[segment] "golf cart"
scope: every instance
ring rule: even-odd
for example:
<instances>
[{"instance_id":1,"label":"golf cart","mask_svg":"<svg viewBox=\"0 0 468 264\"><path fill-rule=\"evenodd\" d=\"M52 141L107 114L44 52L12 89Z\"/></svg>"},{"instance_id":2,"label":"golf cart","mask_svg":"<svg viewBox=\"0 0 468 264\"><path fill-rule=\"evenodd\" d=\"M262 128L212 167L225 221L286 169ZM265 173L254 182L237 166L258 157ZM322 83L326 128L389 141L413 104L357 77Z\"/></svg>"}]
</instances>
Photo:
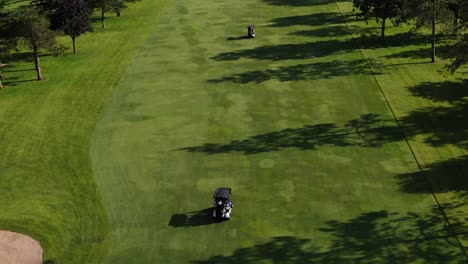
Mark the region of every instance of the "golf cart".
<instances>
[{"instance_id":1,"label":"golf cart","mask_svg":"<svg viewBox=\"0 0 468 264\"><path fill-rule=\"evenodd\" d=\"M230 219L230 215L232 211L233 206L231 198L231 188L217 188L213 195L214 203L213 218L218 219Z\"/></svg>"},{"instance_id":2,"label":"golf cart","mask_svg":"<svg viewBox=\"0 0 468 264\"><path fill-rule=\"evenodd\" d=\"M256 34L255 27L255 25L249 25L248 28L247 37L250 38L255 38Z\"/></svg>"}]
</instances>

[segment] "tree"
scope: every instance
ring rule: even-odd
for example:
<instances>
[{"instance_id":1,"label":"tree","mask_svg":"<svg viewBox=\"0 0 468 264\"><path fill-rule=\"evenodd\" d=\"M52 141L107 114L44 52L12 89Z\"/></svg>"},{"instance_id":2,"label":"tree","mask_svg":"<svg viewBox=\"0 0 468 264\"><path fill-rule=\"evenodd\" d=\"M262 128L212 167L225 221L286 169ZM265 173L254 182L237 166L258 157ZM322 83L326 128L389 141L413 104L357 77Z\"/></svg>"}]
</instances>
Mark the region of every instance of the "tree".
<instances>
[{"instance_id":1,"label":"tree","mask_svg":"<svg viewBox=\"0 0 468 264\"><path fill-rule=\"evenodd\" d=\"M440 23L446 23L451 20L451 14L448 8L448 0L420 0L418 1L414 1L418 3L415 14L418 14L415 16L416 22L416 29L426 28L431 30L431 62L435 63L436 59L436 55L437 27Z\"/></svg>"},{"instance_id":2,"label":"tree","mask_svg":"<svg viewBox=\"0 0 468 264\"><path fill-rule=\"evenodd\" d=\"M15 15L16 19L11 30L16 33L16 36L25 42L31 49L33 53L35 68L38 80L43 80L42 71L41 71L39 55L41 50L44 49L50 52L54 55L58 55L64 52L65 48L56 42L57 33L49 29L50 23L46 18L40 15L38 10L34 9L29 9Z\"/></svg>"},{"instance_id":3,"label":"tree","mask_svg":"<svg viewBox=\"0 0 468 264\"><path fill-rule=\"evenodd\" d=\"M451 63L447 65L447 69L452 73L456 72L461 66L467 64L468 62L468 34L464 34L462 38L451 48L451 54L454 58L454 59Z\"/></svg>"},{"instance_id":4,"label":"tree","mask_svg":"<svg viewBox=\"0 0 468 264\"><path fill-rule=\"evenodd\" d=\"M88 6L91 10L99 9L101 13L101 27L104 28L105 28L105 13L109 11L111 8L114 1L117 1L115 0L84 0L87 2Z\"/></svg>"},{"instance_id":5,"label":"tree","mask_svg":"<svg viewBox=\"0 0 468 264\"><path fill-rule=\"evenodd\" d=\"M76 54L76 38L84 34L89 31L92 31L91 20L91 13L88 7L87 3L82 0L55 0L53 4L55 11L51 16L51 28L57 30L62 30L66 35L71 37L73 46L73 53Z\"/></svg>"},{"instance_id":6,"label":"tree","mask_svg":"<svg viewBox=\"0 0 468 264\"><path fill-rule=\"evenodd\" d=\"M459 69L462 65L468 64L468 33L465 32L459 39L457 43L451 48L451 56L455 59L451 63L447 65L447 69L452 73ZM460 15L459 28L468 28L468 3L464 2L466 3L460 7L459 13Z\"/></svg>"},{"instance_id":7,"label":"tree","mask_svg":"<svg viewBox=\"0 0 468 264\"><path fill-rule=\"evenodd\" d=\"M0 21L0 89L4 89L2 82L4 78L4 76L1 71L2 67L6 65L2 64L2 59L7 56L9 56L11 50L15 49L16 45L15 41L9 37L7 33L3 32L2 27L2 21Z\"/></svg>"},{"instance_id":8,"label":"tree","mask_svg":"<svg viewBox=\"0 0 468 264\"><path fill-rule=\"evenodd\" d=\"M374 17L378 23L381 22L381 36L383 40L385 36L386 22L389 18L396 24L407 22L409 18L409 14L408 9L411 4L411 0L353 0L353 7L361 11L357 16L359 17L363 17L367 23L369 18Z\"/></svg>"},{"instance_id":9,"label":"tree","mask_svg":"<svg viewBox=\"0 0 468 264\"><path fill-rule=\"evenodd\" d=\"M136 0L114 0L111 4L112 8L116 13L117 17L120 17L121 15L121 10L127 8L128 6L127 7L126 3L131 2L136 2Z\"/></svg>"},{"instance_id":10,"label":"tree","mask_svg":"<svg viewBox=\"0 0 468 264\"><path fill-rule=\"evenodd\" d=\"M463 28L463 23L461 22L462 16L462 12L463 10L468 4L465 0L449 0L447 4L448 4L448 9L452 12L453 16L453 31L454 35L458 35L461 31Z\"/></svg>"},{"instance_id":11,"label":"tree","mask_svg":"<svg viewBox=\"0 0 468 264\"><path fill-rule=\"evenodd\" d=\"M15 46L5 31L6 26L9 19L9 12L6 11L5 8L11 2L8 0L0 0L0 89L3 89L3 86L2 81L4 77L1 71L1 66L3 66L1 62L1 59Z\"/></svg>"}]
</instances>

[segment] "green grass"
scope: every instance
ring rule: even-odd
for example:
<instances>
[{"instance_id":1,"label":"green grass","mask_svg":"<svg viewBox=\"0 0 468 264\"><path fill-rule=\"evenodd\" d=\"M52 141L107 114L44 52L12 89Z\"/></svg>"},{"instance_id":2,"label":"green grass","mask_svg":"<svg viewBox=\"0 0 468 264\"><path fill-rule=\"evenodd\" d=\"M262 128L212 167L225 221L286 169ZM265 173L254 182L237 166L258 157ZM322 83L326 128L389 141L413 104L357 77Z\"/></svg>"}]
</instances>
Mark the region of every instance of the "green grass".
<instances>
[{"instance_id":1,"label":"green grass","mask_svg":"<svg viewBox=\"0 0 468 264\"><path fill-rule=\"evenodd\" d=\"M99 263L107 251L109 227L99 193L96 186L89 156L91 136L99 115L119 81L131 58L157 22L157 15L164 5L164 1L145 1L131 6L128 10L124 10L123 17L108 19L108 29L102 30L96 26L96 32L77 39L78 54L55 58L46 55L42 59L43 74L47 80L42 82L33 81L35 74L31 55L25 54L15 56L9 61L2 61L12 64L3 70L7 89L0 91L0 148L2 152L0 159L1 182L0 207L0 229L13 230L31 235L40 241L45 250L44 260L50 260L56 263ZM63 41L70 45L70 40L66 37Z\"/></svg>"},{"instance_id":2,"label":"green grass","mask_svg":"<svg viewBox=\"0 0 468 264\"><path fill-rule=\"evenodd\" d=\"M438 122L425 122L416 110L426 111L438 104L407 89L424 81L441 82L445 80L437 72L444 64L410 64L399 67L395 64L421 62L427 59L385 56L428 46L421 39L409 40L396 29L390 29L386 47L382 48L377 37L360 38L359 33L378 33L378 28L355 22L348 2L336 5L334 1L204 1L174 1L155 30L132 62L98 125L93 141L92 158L100 191L108 213L111 230L110 250L105 263L430 263L464 263L466 259L438 207L431 190L435 189L458 235L467 227L457 217L466 218L464 189L449 177L458 177L458 184L467 184L461 177L467 170L466 158L453 159L464 153L466 125L460 123L463 116L450 120L439 117L445 126L441 129ZM213 190L221 186L233 187L235 206L232 220L221 224L212 223L208 215ZM258 38L251 40L226 40L246 34L246 24L257 25ZM429 170L430 184L421 174L406 137L421 164ZM467 101L461 95L455 103L444 106L463 110ZM454 159L455 167L432 164L436 156L441 161ZM455 144L437 144L443 136L456 140ZM453 93L433 92L449 97ZM447 204L444 197L452 197L451 204ZM381 91L392 104L390 109ZM430 176L439 172L438 181ZM457 169L458 176L447 175ZM392 113L392 108L398 118L398 125ZM455 83L457 75L447 80Z\"/></svg>"},{"instance_id":3,"label":"green grass","mask_svg":"<svg viewBox=\"0 0 468 264\"><path fill-rule=\"evenodd\" d=\"M107 20L108 27L78 39L78 54L55 58L46 55L41 60L46 81L36 82L30 55L24 54L13 57L10 68L4 68L7 89L0 91L0 167L1 171L0 228L26 233L40 240L45 249L45 259L58 263L111 263L466 263L459 242L467 246L467 205L468 139L465 119L467 112L466 69L446 78L439 74L445 63L428 64L426 37L404 35L408 28L389 28L385 47L379 42L379 25L355 20L350 3L327 0L177 1L156 2L145 0L132 5L121 17ZM219 186L232 186L235 206L232 221L216 224L208 217L212 192ZM230 40L245 34L248 23L257 25L258 38ZM449 221L449 227L436 201L441 204ZM168 2L160 22L158 15ZM426 172L420 173L418 163Z\"/></svg>"}]
</instances>

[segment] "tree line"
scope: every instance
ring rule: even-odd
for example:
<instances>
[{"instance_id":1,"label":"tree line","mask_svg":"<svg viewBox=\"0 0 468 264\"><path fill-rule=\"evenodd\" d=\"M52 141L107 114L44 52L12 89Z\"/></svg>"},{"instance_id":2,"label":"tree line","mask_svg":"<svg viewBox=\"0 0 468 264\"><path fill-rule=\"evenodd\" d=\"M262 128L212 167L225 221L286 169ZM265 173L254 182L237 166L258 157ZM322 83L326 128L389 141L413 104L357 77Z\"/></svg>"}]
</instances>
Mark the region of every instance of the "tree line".
<instances>
[{"instance_id":1,"label":"tree line","mask_svg":"<svg viewBox=\"0 0 468 264\"><path fill-rule=\"evenodd\" d=\"M70 37L72 41L72 49L74 54L77 52L76 39L86 33L94 31L90 20L94 11L99 10L100 12L101 27L105 29L105 23L106 13L114 11L119 18L123 9L127 8L127 3L137 1L135 0L32 0L29 5L23 8L10 8L14 1L12 0L0 0L0 89L3 88L1 81L3 78L1 71L2 64L1 59L9 56L11 52L18 51L20 46L25 46L32 51L32 55L38 80L43 80L39 56L41 51L47 51L56 56L64 53L68 48L57 42L57 37L61 35L65 35Z\"/></svg>"},{"instance_id":2,"label":"tree line","mask_svg":"<svg viewBox=\"0 0 468 264\"><path fill-rule=\"evenodd\" d=\"M385 32L388 20L392 21L393 25L409 24L413 24L415 30L428 29L431 33L431 61L436 62L436 44L438 35L452 35L456 40L450 50L450 55L455 59L446 67L452 73L468 61L468 34L466 30L468 29L468 0L353 0L353 8L358 11L357 16L363 18L366 22L373 17L381 26L381 37L383 42L385 42Z\"/></svg>"},{"instance_id":3,"label":"tree line","mask_svg":"<svg viewBox=\"0 0 468 264\"><path fill-rule=\"evenodd\" d=\"M57 42L57 36L66 35L72 39L73 54L77 53L76 39L87 32L92 32L91 17L94 11L98 10L100 14L101 27L105 28L106 13L115 12L117 16L121 16L122 10L126 8L128 3L137 0L32 0L28 7L15 9L7 8L13 4L14 0L0 0L0 70L2 65L1 60L11 52L17 50L20 44L25 44L31 50L38 80L43 80L39 56L41 51L47 51L54 55L63 54L67 48ZM383 43L385 39L385 32L387 25L387 21L391 21L395 26L412 23L416 30L427 29L431 30L431 59L434 63L436 59L436 48L437 36L441 34L452 35L455 39L450 50L452 61L446 68L452 73L468 62L468 0L353 0L353 7L358 11L357 16L363 18L366 22L373 17L381 26L381 36ZM3 77L0 71L0 90L2 87L1 81Z\"/></svg>"}]
</instances>

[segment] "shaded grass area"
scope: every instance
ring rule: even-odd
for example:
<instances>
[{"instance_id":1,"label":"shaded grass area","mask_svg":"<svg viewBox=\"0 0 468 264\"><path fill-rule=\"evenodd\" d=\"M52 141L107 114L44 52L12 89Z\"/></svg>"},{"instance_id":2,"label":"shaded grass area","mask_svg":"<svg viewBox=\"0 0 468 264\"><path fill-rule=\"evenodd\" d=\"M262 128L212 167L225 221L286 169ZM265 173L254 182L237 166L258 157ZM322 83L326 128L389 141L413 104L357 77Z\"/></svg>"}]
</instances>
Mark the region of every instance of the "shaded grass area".
<instances>
[{"instance_id":1,"label":"shaded grass area","mask_svg":"<svg viewBox=\"0 0 468 264\"><path fill-rule=\"evenodd\" d=\"M171 218L168 224L169 226L176 227L193 227L212 224L217 222L212 218L212 213L213 211L211 207L205 209L197 211L181 214L174 214Z\"/></svg>"},{"instance_id":2,"label":"shaded grass area","mask_svg":"<svg viewBox=\"0 0 468 264\"><path fill-rule=\"evenodd\" d=\"M273 80L284 82L307 80L332 79L339 76L368 75L373 73L378 75L378 73L370 68L367 60L361 59L362 60L344 61L329 61L295 65L291 66L282 66L278 68L245 72L222 77L218 79L211 79L207 81L210 83L217 83L230 82L242 84L253 83L261 83Z\"/></svg>"},{"instance_id":3,"label":"shaded grass area","mask_svg":"<svg viewBox=\"0 0 468 264\"><path fill-rule=\"evenodd\" d=\"M447 227L442 224L444 220L440 218L439 209L435 207L431 213L423 214L410 212L403 215L396 212L389 212L384 210L365 213L355 218L345 221L328 221L320 231L331 234L333 243L326 251L313 239L290 236L273 237L270 241L247 247L238 248L231 255L217 255L205 260L197 260L192 263L263 263L267 262L296 263L409 263L417 262L458 263L465 263L465 259L459 257L457 244ZM409 245L407 250L402 250L402 245Z\"/></svg>"},{"instance_id":4,"label":"shaded grass area","mask_svg":"<svg viewBox=\"0 0 468 264\"><path fill-rule=\"evenodd\" d=\"M308 125L301 128L290 128L275 132L255 136L242 140L236 140L226 144L206 144L202 146L191 147L180 149L190 152L204 152L208 154L216 154L227 153L235 151L242 152L246 154L256 154L262 152L279 151L286 148L296 148L300 150L313 150L323 145L332 145L342 147L352 146L367 147L380 147L386 143L397 142L403 140L404 136L400 128L395 124L393 120L384 120L380 116L373 114L366 114L357 119L349 121L342 127L338 127L334 124L330 123L326 124Z\"/></svg>"},{"instance_id":5,"label":"shaded grass area","mask_svg":"<svg viewBox=\"0 0 468 264\"><path fill-rule=\"evenodd\" d=\"M101 110L108 100L132 56L157 21L157 15L163 6L163 2L142 1L131 5L120 19L113 18L108 20L108 29L96 31L77 40L79 53L75 56L69 55L62 57L41 56L43 72L47 80L42 82L30 81L35 75L31 53L27 52L13 55L6 62L10 66L3 69L6 88L0 92L0 148L2 152L0 159L1 190L0 199L0 228L25 233L39 240L44 249L44 263L99 263L106 253L109 240L109 230L107 218L95 182L89 158L90 139L97 119ZM70 38L64 38L60 40L67 44Z\"/></svg>"}]
</instances>

